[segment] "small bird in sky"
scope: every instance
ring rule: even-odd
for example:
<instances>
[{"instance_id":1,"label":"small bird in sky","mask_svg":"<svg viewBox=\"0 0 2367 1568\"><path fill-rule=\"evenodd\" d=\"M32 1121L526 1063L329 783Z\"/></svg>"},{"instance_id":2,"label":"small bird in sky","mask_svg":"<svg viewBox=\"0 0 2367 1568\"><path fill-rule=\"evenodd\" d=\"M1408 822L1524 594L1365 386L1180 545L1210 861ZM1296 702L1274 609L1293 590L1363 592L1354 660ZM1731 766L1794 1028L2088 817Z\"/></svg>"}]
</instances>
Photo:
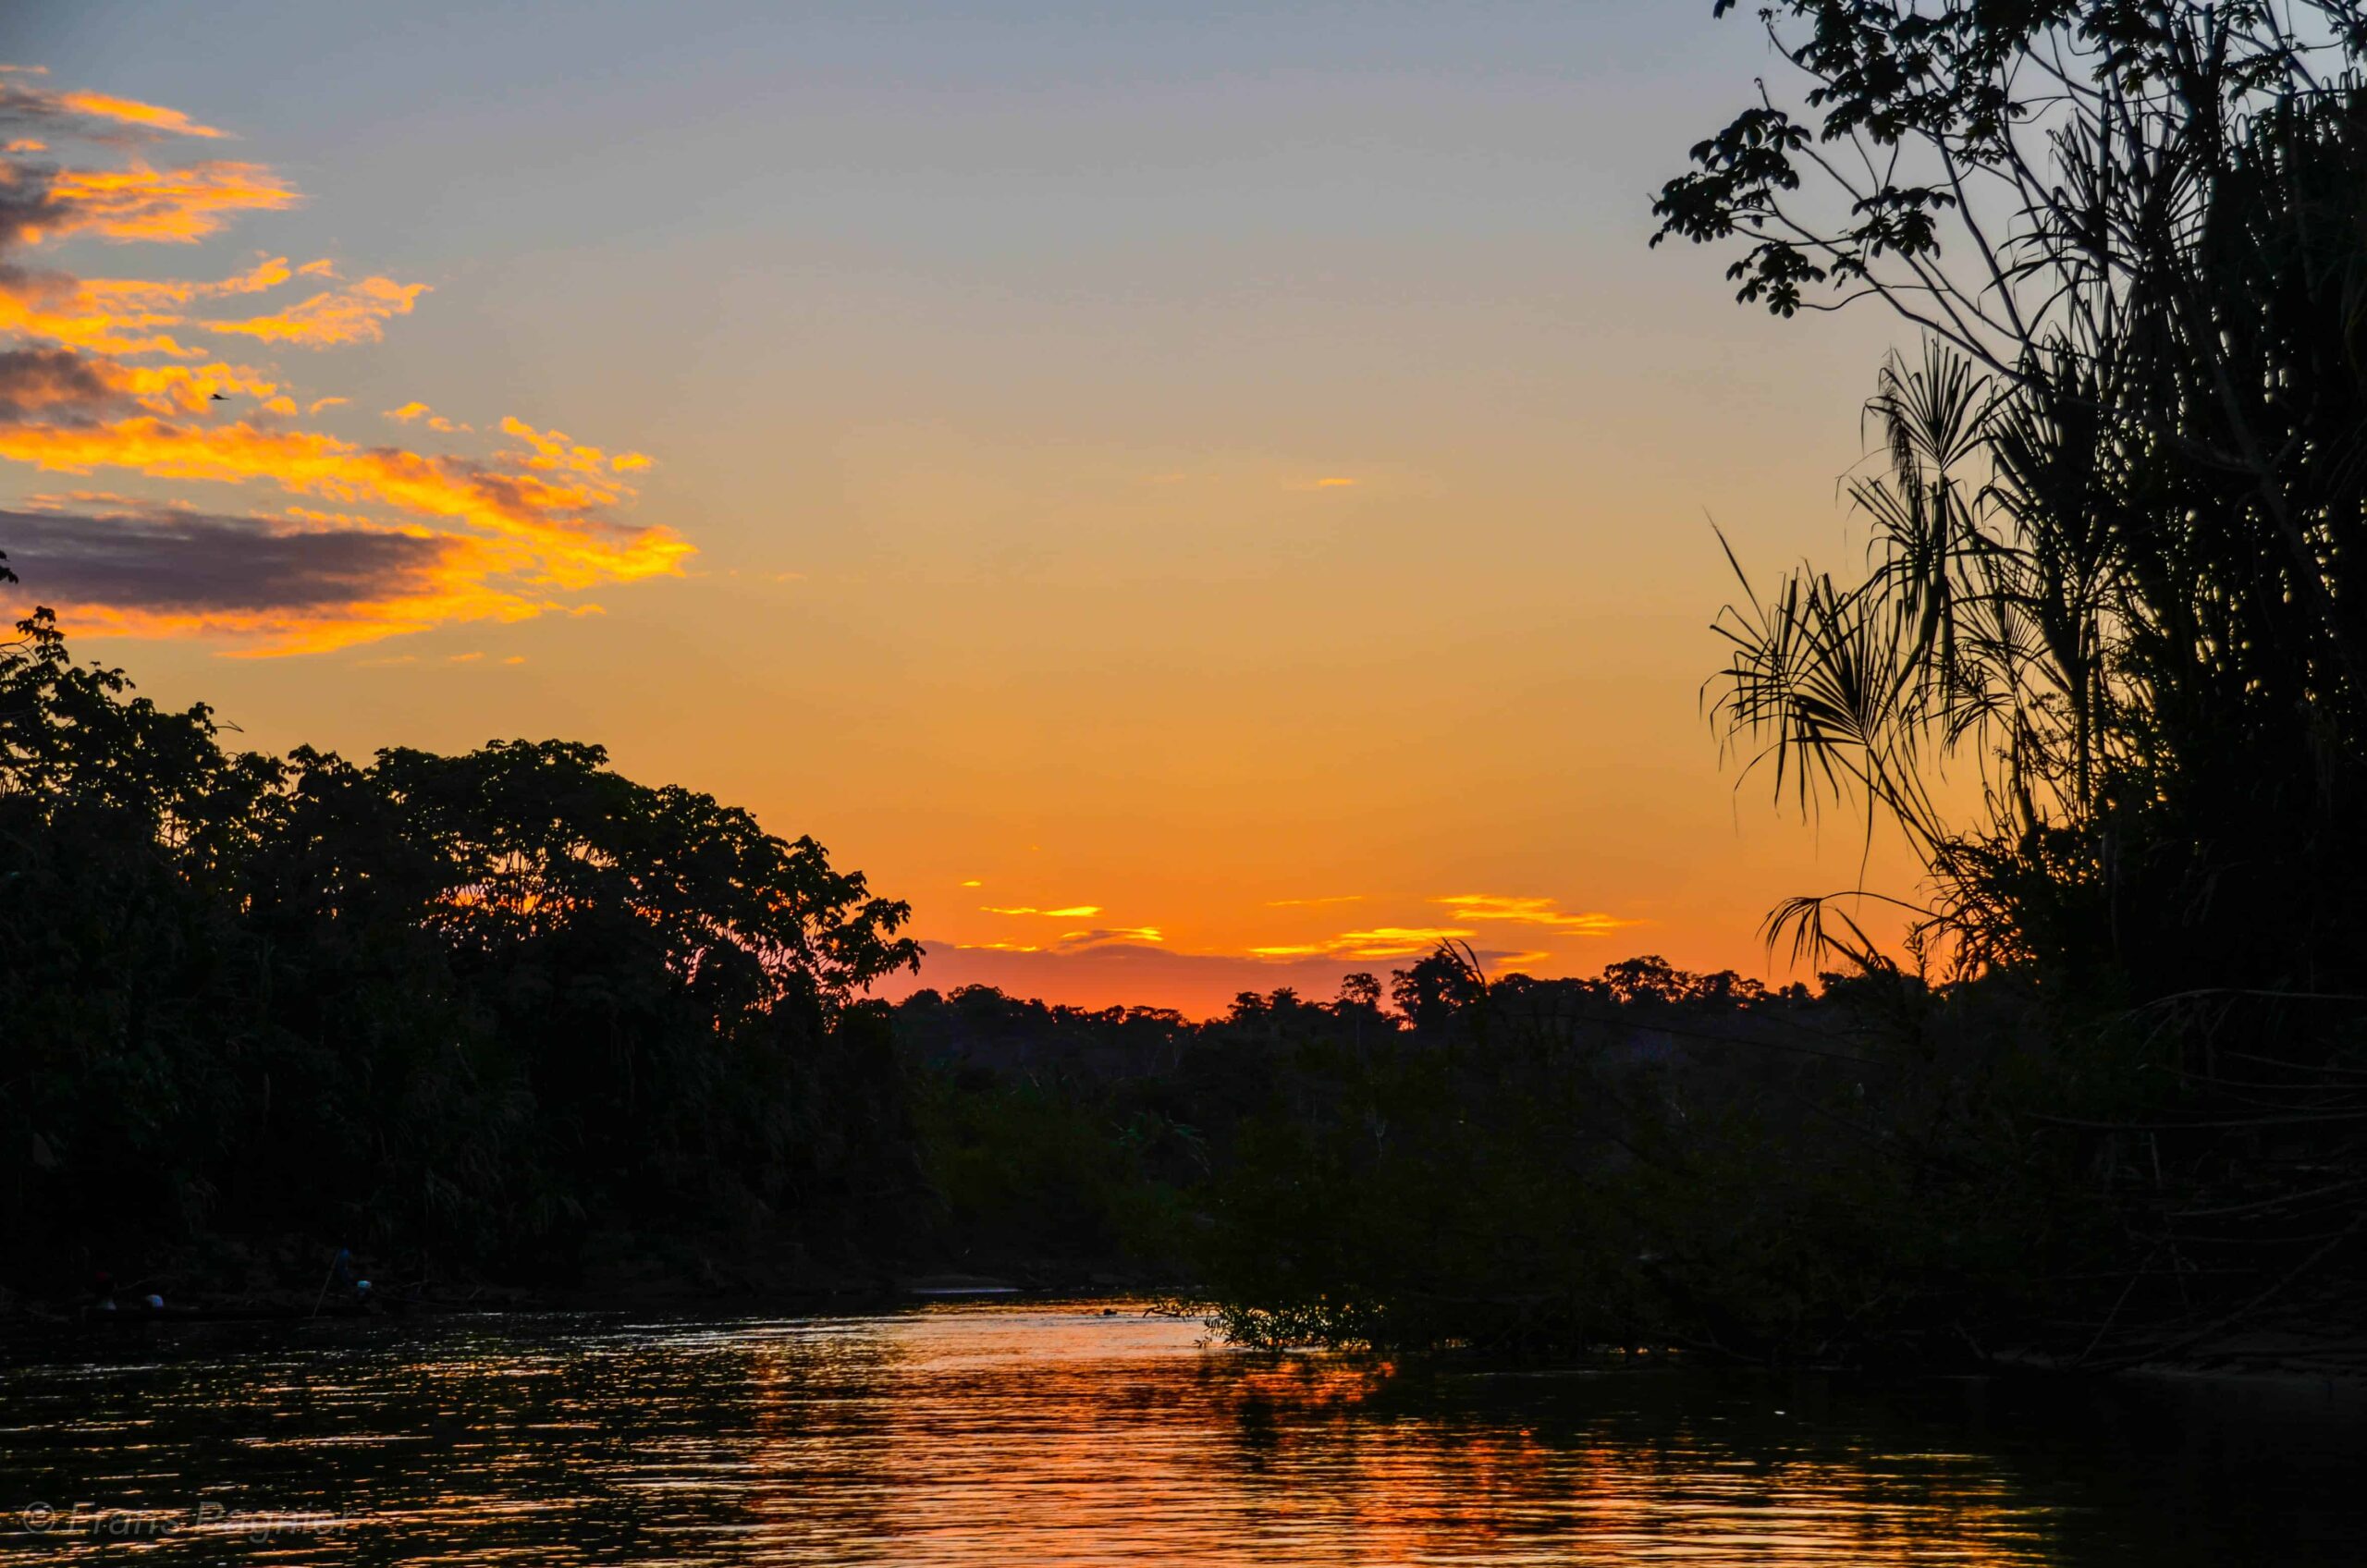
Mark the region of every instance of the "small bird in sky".
<instances>
[{"instance_id":1,"label":"small bird in sky","mask_svg":"<svg viewBox=\"0 0 2367 1568\"><path fill-rule=\"evenodd\" d=\"M216 391L210 395L212 400L228 400L226 395Z\"/></svg>"}]
</instances>

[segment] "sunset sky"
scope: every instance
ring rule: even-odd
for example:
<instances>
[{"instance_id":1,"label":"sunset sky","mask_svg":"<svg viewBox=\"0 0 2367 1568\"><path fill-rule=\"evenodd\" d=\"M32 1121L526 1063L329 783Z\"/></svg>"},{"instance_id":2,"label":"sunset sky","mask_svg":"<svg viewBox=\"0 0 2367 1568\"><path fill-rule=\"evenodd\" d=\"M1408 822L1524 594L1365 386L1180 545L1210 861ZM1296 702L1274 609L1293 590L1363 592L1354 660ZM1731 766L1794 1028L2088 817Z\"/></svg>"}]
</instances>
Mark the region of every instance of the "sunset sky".
<instances>
[{"instance_id":1,"label":"sunset sky","mask_svg":"<svg viewBox=\"0 0 2367 1568\"><path fill-rule=\"evenodd\" d=\"M1699 3L1289 6L436 6L19 4L0 23L0 548L86 655L121 664L161 703L211 702L249 747L460 749L511 735L599 741L629 776L715 792L913 903L931 986L986 980L1056 1000L1214 1008L1244 987L1331 995L1343 972L1403 967L1441 936L1468 940L1499 971L1581 974L1636 952L1767 974L1758 922L1776 898L1854 883L1866 846L1846 815L1811 831L1723 760L1699 703L1730 582L1711 521L1769 577L1803 555L1854 566L1859 545L1835 482L1865 451L1858 409L1897 327L1870 311L1780 323L1733 303L1719 254L1648 247L1650 193L1772 67L1758 33ZM1913 879L1881 845L1869 875L1902 893Z\"/></svg>"}]
</instances>

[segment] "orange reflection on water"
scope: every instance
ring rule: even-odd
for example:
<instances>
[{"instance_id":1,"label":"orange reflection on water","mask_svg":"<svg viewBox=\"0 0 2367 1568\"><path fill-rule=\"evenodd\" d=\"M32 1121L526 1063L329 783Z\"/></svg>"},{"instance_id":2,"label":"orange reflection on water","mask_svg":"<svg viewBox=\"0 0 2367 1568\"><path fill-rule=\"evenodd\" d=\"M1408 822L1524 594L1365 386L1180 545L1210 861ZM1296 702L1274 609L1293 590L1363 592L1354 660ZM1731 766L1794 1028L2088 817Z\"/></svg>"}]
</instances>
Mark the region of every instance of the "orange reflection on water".
<instances>
[{"instance_id":1,"label":"orange reflection on water","mask_svg":"<svg viewBox=\"0 0 2367 1568\"><path fill-rule=\"evenodd\" d=\"M2041 1563L2043 1510L2017 1499L2005 1477L1977 1461L1824 1456L1809 1439L1735 1450L1720 1435L1621 1406L1654 1372L1559 1380L1609 1417L1558 1433L1527 1404L1551 1378L1436 1378L1367 1357L1252 1354L1207 1346L1199 1325L1170 1319L971 1306L893 1319L864 1344L842 1347L828 1382L859 1361L896 1392L883 1400L818 1399L811 1343L757 1360L757 1468L774 1482L751 1499L749 1545L767 1560L1024 1563L1315 1562L1638 1562L1674 1556L1696 1562ZM861 1452L864 1508L816 1507L816 1463L826 1454L842 1466ZM844 1500L844 1468L827 1476Z\"/></svg>"},{"instance_id":2,"label":"orange reflection on water","mask_svg":"<svg viewBox=\"0 0 2367 1568\"><path fill-rule=\"evenodd\" d=\"M21 1521L36 1501L117 1530L0 1528L0 1564L117 1562L133 1544L145 1568L219 1562L831 1564L1340 1563L2062 1564L2357 1563L2367 1532L2358 1404L2182 1405L2157 1391L1956 1382L1864 1384L1661 1366L1613 1371L1243 1353L1206 1344L1199 1325L1097 1305L950 1307L860 1317L688 1322L569 1317L272 1325L215 1336L135 1324L8 1365L0 1497ZM263 1539L231 1521L281 1520Z\"/></svg>"}]
</instances>

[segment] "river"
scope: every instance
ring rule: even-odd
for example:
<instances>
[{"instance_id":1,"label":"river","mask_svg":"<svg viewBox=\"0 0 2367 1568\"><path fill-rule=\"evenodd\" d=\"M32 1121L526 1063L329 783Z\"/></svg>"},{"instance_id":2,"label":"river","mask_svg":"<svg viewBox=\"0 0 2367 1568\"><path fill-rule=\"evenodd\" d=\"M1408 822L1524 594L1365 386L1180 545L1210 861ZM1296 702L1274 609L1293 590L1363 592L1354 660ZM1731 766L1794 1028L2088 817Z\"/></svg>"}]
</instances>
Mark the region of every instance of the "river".
<instances>
[{"instance_id":1,"label":"river","mask_svg":"<svg viewBox=\"0 0 2367 1568\"><path fill-rule=\"evenodd\" d=\"M2301 1383L1852 1378L1666 1366L1571 1368L1246 1353L1208 1344L1200 1325L1122 1307L950 1305L868 1317L682 1321L609 1316L121 1327L0 1349L0 1562L544 1564L1623 1563L2352 1564L2367 1560L2367 1406L2357 1390Z\"/></svg>"}]
</instances>

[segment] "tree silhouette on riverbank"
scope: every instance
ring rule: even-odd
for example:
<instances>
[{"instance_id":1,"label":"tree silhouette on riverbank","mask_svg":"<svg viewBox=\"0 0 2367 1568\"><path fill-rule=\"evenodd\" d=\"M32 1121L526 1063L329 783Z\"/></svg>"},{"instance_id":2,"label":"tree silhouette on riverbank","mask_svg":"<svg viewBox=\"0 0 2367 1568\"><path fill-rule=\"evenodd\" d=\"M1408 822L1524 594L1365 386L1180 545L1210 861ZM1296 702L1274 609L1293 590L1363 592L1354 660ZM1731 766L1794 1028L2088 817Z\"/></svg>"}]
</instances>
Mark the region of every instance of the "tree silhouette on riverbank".
<instances>
[{"instance_id":1,"label":"tree silhouette on riverbank","mask_svg":"<svg viewBox=\"0 0 2367 1568\"><path fill-rule=\"evenodd\" d=\"M2289 1308L2356 1326L2367 1205L2361 1027L2367 1013L2367 9L2345 2L1830 6L1783 0L1758 12L1800 89L1797 112L1764 89L1659 196L1660 236L1734 247L1740 298L1784 315L1878 300L1919 331L1924 349L1884 369L1868 412L1886 462L1850 489L1873 541L1861 575L1800 568L1721 619L1732 655L1711 688L1723 731L1800 806L1845 797L1902 828L1929 873L1923 895L1810 894L1780 907L1769 925L1796 949L1879 971L1898 962L1868 935L1866 911L1907 906L1911 961L1945 978L2004 974L2038 987L2058 1039L2058 1103L2026 1104L2024 1119L2083 1120L2127 1219L2091 1350L2152 1312L2202 1339ZM1940 782L1952 762L1983 784L1970 821L1944 810Z\"/></svg>"},{"instance_id":2,"label":"tree silhouette on riverbank","mask_svg":"<svg viewBox=\"0 0 2367 1568\"><path fill-rule=\"evenodd\" d=\"M784 841L708 796L623 779L595 745L507 741L456 757L390 749L365 766L304 748L284 761L226 751L207 708L168 712L136 695L120 670L75 664L49 612L37 610L0 653L0 994L7 998L6 1094L0 1097L0 1213L18 1280L55 1280L198 1235L289 1234L370 1247L411 1275L446 1263L551 1276L588 1237L604 1231L751 1237L840 1248L878 1219L879 1194L911 1188L914 1164L884 1027L863 987L919 960L902 904L877 898L809 839Z\"/></svg>"}]
</instances>

